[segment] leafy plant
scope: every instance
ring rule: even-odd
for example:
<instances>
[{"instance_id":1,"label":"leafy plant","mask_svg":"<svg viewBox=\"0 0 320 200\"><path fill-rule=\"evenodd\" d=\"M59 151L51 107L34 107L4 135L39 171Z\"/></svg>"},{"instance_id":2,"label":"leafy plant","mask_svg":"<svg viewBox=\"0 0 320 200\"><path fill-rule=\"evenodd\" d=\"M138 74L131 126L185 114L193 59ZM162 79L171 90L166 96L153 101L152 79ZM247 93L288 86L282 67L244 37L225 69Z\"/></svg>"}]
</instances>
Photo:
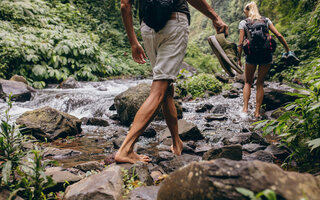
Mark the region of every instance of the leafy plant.
<instances>
[{"instance_id":1,"label":"leafy plant","mask_svg":"<svg viewBox=\"0 0 320 200\"><path fill-rule=\"evenodd\" d=\"M122 168L123 178L124 185L123 186L124 191L123 195L124 199L130 192L131 191L136 188L145 185L137 179L137 174L135 174L135 168L133 168L133 171L131 177L130 175L128 171L128 170Z\"/></svg>"},{"instance_id":2,"label":"leafy plant","mask_svg":"<svg viewBox=\"0 0 320 200\"><path fill-rule=\"evenodd\" d=\"M258 193L255 195L252 191L245 188L238 187L236 188L237 192L238 192L247 197L251 199L249 200L262 200L261 196L262 197L264 197L268 200L277 200L277 198L276 194L273 190L267 189L263 190L263 191Z\"/></svg>"},{"instance_id":3,"label":"leafy plant","mask_svg":"<svg viewBox=\"0 0 320 200\"><path fill-rule=\"evenodd\" d=\"M293 158L300 163L308 165L319 161L320 151L320 87L320 76L312 77L307 84L308 88L296 87L299 93L290 93L291 95L299 97L296 101L286 106L286 112L276 120L269 120L261 122L259 127L263 127L264 134L274 134L278 135L284 145L291 149L292 153L289 157L291 159Z\"/></svg>"}]
</instances>

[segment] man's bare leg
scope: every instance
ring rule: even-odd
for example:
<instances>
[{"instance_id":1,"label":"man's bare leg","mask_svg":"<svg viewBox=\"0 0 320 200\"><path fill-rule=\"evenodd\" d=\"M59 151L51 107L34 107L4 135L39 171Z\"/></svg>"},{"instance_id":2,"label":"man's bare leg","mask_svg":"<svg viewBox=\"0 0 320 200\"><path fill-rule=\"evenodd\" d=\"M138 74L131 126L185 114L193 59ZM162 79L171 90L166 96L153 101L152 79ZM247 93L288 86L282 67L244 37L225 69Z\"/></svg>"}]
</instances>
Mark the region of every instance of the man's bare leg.
<instances>
[{"instance_id":1,"label":"man's bare leg","mask_svg":"<svg viewBox=\"0 0 320 200\"><path fill-rule=\"evenodd\" d=\"M166 95L163 101L162 108L162 109L166 122L171 134L173 144L171 147L172 152L177 155L181 155L182 150L183 148L183 144L179 136L178 131L178 125L177 112L174 101L173 97L174 95L174 86L170 85L168 88Z\"/></svg>"},{"instance_id":2,"label":"man's bare leg","mask_svg":"<svg viewBox=\"0 0 320 200\"><path fill-rule=\"evenodd\" d=\"M149 96L139 109L135 117L131 128L126 137L119 150L114 157L117 162L125 162L134 163L138 161L147 162L150 160L147 156L141 155L136 154L133 150L136 142L138 138L149 124L151 121L154 114L157 110L161 104L166 94L169 83L169 80L157 80L152 83L150 94Z\"/></svg>"},{"instance_id":3,"label":"man's bare leg","mask_svg":"<svg viewBox=\"0 0 320 200\"><path fill-rule=\"evenodd\" d=\"M256 108L254 114L255 117L259 117L260 115L260 109L263 101L264 95L264 80L271 66L270 63L269 65L265 65L259 66L258 72L258 76L256 84L257 89L256 98Z\"/></svg>"},{"instance_id":4,"label":"man's bare leg","mask_svg":"<svg viewBox=\"0 0 320 200\"><path fill-rule=\"evenodd\" d=\"M253 82L255 70L256 70L256 65L246 64L245 69L245 85L243 91L243 97L244 103L243 108L243 112L248 112L248 105L251 94L251 87Z\"/></svg>"}]
</instances>

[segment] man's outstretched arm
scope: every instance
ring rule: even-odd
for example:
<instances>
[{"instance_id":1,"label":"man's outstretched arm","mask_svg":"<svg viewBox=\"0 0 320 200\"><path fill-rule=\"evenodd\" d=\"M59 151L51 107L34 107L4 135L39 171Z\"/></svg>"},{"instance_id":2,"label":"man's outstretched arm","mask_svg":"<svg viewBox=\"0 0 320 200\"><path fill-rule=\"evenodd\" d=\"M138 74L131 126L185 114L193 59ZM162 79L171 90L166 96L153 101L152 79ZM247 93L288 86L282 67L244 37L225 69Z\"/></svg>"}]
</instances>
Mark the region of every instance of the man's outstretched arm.
<instances>
[{"instance_id":1,"label":"man's outstretched arm","mask_svg":"<svg viewBox=\"0 0 320 200\"><path fill-rule=\"evenodd\" d=\"M147 57L146 56L142 47L138 41L136 35L134 31L133 25L132 10L132 5L131 0L121 0L121 12L123 21L131 47L132 52L132 56L135 62L142 64L146 63L145 58Z\"/></svg>"},{"instance_id":2,"label":"man's outstretched arm","mask_svg":"<svg viewBox=\"0 0 320 200\"><path fill-rule=\"evenodd\" d=\"M202 13L206 16L211 19L214 26L218 34L219 33L225 33L227 36L229 33L229 29L228 27L220 17L214 10L206 1L207 0L187 0L191 5Z\"/></svg>"}]
</instances>

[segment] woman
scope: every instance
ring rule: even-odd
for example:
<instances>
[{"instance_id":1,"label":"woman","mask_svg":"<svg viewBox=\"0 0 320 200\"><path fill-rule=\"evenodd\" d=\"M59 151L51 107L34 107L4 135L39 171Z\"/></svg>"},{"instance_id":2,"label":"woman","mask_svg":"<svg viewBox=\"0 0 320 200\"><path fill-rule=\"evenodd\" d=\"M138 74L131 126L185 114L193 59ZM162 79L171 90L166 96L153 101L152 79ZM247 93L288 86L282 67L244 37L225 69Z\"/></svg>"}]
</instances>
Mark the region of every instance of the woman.
<instances>
[{"instance_id":1,"label":"woman","mask_svg":"<svg viewBox=\"0 0 320 200\"><path fill-rule=\"evenodd\" d=\"M253 82L255 70L259 65L258 72L258 76L256 84L257 91L256 98L256 108L254 113L254 117L259 118L261 117L260 108L263 100L264 92L263 88L265 76L266 76L271 66L272 62L272 51L268 51L261 54L254 52L250 52L250 54L246 55L245 74L245 85L243 91L244 104L243 107L243 115L248 116L248 103L250 98L251 92L251 87ZM239 57L238 64L242 67L241 61L241 57L243 46L245 39L249 37L246 33L248 29L248 22L255 23L257 20L261 22L265 21L268 28L267 33L269 30L279 39L288 54L290 51L286 41L284 38L277 30L270 20L270 19L263 17L259 14L258 8L255 2L252 2L247 4L244 8L244 13L248 19L241 21L239 25L240 33L240 38L238 48ZM251 51L255 51L252 48Z\"/></svg>"}]
</instances>

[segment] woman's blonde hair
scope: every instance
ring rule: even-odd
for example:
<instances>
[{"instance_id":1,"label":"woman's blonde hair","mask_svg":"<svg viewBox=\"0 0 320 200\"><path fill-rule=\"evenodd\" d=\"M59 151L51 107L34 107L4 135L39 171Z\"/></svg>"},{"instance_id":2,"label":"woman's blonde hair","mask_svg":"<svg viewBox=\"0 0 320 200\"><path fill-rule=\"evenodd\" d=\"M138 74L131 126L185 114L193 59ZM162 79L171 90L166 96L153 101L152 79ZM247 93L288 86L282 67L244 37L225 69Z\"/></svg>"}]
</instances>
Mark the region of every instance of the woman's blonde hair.
<instances>
[{"instance_id":1,"label":"woman's blonde hair","mask_svg":"<svg viewBox=\"0 0 320 200\"><path fill-rule=\"evenodd\" d=\"M253 1L245 5L244 10L244 11L248 11L248 18L252 20L259 19L261 18L261 16L259 12L258 8L255 2L253 2Z\"/></svg>"}]
</instances>

